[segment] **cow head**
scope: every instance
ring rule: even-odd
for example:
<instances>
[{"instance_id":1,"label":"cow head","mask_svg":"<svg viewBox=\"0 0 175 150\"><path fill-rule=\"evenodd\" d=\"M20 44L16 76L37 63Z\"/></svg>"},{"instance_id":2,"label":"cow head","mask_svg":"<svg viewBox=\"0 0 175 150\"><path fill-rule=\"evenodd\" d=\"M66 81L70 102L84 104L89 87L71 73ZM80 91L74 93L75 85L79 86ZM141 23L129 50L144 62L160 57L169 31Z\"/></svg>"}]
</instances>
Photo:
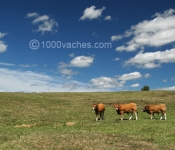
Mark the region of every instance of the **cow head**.
<instances>
[{"instance_id":1,"label":"cow head","mask_svg":"<svg viewBox=\"0 0 175 150\"><path fill-rule=\"evenodd\" d=\"M93 110L95 110L97 108L97 104L93 104L92 109Z\"/></svg>"},{"instance_id":2,"label":"cow head","mask_svg":"<svg viewBox=\"0 0 175 150\"><path fill-rule=\"evenodd\" d=\"M141 111L144 112L146 111L146 106L143 106Z\"/></svg>"},{"instance_id":3,"label":"cow head","mask_svg":"<svg viewBox=\"0 0 175 150\"><path fill-rule=\"evenodd\" d=\"M116 110L117 111L119 107L119 104L114 104L114 106L113 106Z\"/></svg>"}]
</instances>

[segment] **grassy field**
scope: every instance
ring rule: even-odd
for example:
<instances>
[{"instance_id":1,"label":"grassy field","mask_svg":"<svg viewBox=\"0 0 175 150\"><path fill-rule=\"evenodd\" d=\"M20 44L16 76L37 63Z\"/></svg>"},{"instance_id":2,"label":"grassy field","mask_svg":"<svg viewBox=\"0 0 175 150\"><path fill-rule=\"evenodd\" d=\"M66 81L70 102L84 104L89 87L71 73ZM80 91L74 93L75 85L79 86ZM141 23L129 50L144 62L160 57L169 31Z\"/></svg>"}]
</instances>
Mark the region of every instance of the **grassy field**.
<instances>
[{"instance_id":1,"label":"grassy field","mask_svg":"<svg viewBox=\"0 0 175 150\"><path fill-rule=\"evenodd\" d=\"M86 149L88 150L93 149L97 150L106 149L175 149L175 92L171 91L135 91L131 92L111 92L89 93L0 93L0 149L4 150L15 149L42 149L52 150L57 149ZM123 122L120 119L120 115L117 114L114 108L112 108L112 104L117 103L125 104L133 102L137 104L138 114L138 119L136 122L134 114L132 120L128 120L129 116L125 113ZM160 104L165 103L167 107L167 120L159 120L161 115L155 114L156 119L151 120L150 115L141 111L142 105L155 104ZM91 110L93 103L105 103L106 109L104 116L105 120L95 122L95 112Z\"/></svg>"}]
</instances>

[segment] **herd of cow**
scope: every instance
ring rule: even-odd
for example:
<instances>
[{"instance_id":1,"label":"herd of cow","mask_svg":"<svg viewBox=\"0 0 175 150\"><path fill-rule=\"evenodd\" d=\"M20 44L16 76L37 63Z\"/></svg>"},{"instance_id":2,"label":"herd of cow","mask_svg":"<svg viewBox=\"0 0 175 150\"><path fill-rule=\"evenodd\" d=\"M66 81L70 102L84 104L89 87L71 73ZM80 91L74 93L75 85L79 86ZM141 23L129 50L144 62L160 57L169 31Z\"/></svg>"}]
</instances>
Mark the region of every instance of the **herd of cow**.
<instances>
[{"instance_id":1,"label":"herd of cow","mask_svg":"<svg viewBox=\"0 0 175 150\"><path fill-rule=\"evenodd\" d=\"M130 121L134 112L135 116L136 116L136 120L138 119L137 115L138 115L137 109L137 105L135 103L131 103L129 104L114 104L113 106L116 110L119 115L121 115L121 120L123 120L123 114L126 113L129 115L130 112L131 114L131 115L129 119ZM166 106L165 104L161 104L159 105L151 105L143 106L142 109L143 112L148 112L146 113L151 114L151 118L152 120L152 115L155 119L154 113L160 114L158 113L162 112L160 113L162 114L160 120L163 118L163 114L165 116L165 120L167 119L166 116ZM104 119L105 105L101 103L99 105L95 104L92 106L92 110L94 110L96 115L96 121L98 121L98 115L100 115L100 120L103 120Z\"/></svg>"}]
</instances>

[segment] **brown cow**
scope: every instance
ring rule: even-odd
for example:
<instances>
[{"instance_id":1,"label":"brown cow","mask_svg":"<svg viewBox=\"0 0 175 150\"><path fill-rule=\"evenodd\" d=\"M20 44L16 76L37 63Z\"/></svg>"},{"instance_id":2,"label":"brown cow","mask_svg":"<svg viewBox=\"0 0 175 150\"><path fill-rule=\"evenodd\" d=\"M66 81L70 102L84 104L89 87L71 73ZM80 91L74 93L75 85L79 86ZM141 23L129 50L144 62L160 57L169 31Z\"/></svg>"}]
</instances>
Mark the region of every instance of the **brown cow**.
<instances>
[{"instance_id":1,"label":"brown cow","mask_svg":"<svg viewBox=\"0 0 175 150\"><path fill-rule=\"evenodd\" d=\"M161 104L159 105L151 105L143 106L142 109L143 112L148 112L146 113L151 114L151 118L152 120L152 115L155 119L154 113L160 114L159 113L161 112L162 116L161 115L160 121L163 117L164 114L165 118L165 121L167 119L166 116L166 105L165 104Z\"/></svg>"},{"instance_id":2,"label":"brown cow","mask_svg":"<svg viewBox=\"0 0 175 150\"><path fill-rule=\"evenodd\" d=\"M95 104L93 104L92 109L93 110L95 111L96 117L96 121L98 121L98 114L100 114L100 120L103 120L104 118L105 105L101 103L99 105Z\"/></svg>"},{"instance_id":3,"label":"brown cow","mask_svg":"<svg viewBox=\"0 0 175 150\"><path fill-rule=\"evenodd\" d=\"M131 119L134 111L134 113L136 117L136 121L138 118L137 119L138 112L137 111L137 107L135 103L131 103L129 104L114 104L114 106L113 106L116 110L119 115L121 115L121 120L123 120L123 114L126 113L129 115L130 112L131 114L131 115L129 119L130 121Z\"/></svg>"}]
</instances>

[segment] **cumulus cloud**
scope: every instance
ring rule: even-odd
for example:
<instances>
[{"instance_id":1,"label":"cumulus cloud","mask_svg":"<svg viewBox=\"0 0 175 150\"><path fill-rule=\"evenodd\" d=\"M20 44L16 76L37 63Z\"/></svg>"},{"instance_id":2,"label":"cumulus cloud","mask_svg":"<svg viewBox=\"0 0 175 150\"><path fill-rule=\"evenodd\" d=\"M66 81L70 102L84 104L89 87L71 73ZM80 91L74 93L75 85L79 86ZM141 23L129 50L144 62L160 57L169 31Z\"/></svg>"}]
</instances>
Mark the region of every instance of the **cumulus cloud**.
<instances>
[{"instance_id":1,"label":"cumulus cloud","mask_svg":"<svg viewBox=\"0 0 175 150\"><path fill-rule=\"evenodd\" d=\"M77 83L71 83L73 84L68 83L64 83L66 84L63 84L63 88L71 88L69 89L73 90L77 89L78 85Z\"/></svg>"},{"instance_id":2,"label":"cumulus cloud","mask_svg":"<svg viewBox=\"0 0 175 150\"><path fill-rule=\"evenodd\" d=\"M141 22L136 25L131 26L131 29L126 31L121 37L128 37L132 35L135 36L130 41L126 43L126 47L125 45L117 47L116 50L119 51L134 51L141 47L146 46L156 47L164 45L171 43L175 41L175 14L174 16L175 11L174 9L171 9L164 11L164 13L157 13L153 16L151 17L155 17L151 20L145 20Z\"/></svg>"},{"instance_id":3,"label":"cumulus cloud","mask_svg":"<svg viewBox=\"0 0 175 150\"><path fill-rule=\"evenodd\" d=\"M145 77L146 78L150 77L150 74L149 73L145 74L144 78Z\"/></svg>"},{"instance_id":4,"label":"cumulus cloud","mask_svg":"<svg viewBox=\"0 0 175 150\"><path fill-rule=\"evenodd\" d=\"M31 66L27 64L23 65L25 64L22 64L18 65L18 66L26 68L26 67L30 67Z\"/></svg>"},{"instance_id":5,"label":"cumulus cloud","mask_svg":"<svg viewBox=\"0 0 175 150\"><path fill-rule=\"evenodd\" d=\"M97 88L108 88L123 87L124 85L122 83L118 82L116 78L105 77L101 76L103 77L95 78L91 79L90 82L92 82L93 86L95 86Z\"/></svg>"},{"instance_id":6,"label":"cumulus cloud","mask_svg":"<svg viewBox=\"0 0 175 150\"><path fill-rule=\"evenodd\" d=\"M58 70L60 68L64 68L72 66L71 65L67 63L65 63L62 61L63 62L59 62Z\"/></svg>"},{"instance_id":7,"label":"cumulus cloud","mask_svg":"<svg viewBox=\"0 0 175 150\"><path fill-rule=\"evenodd\" d=\"M129 87L140 87L140 84L138 83L134 84L133 84Z\"/></svg>"},{"instance_id":8,"label":"cumulus cloud","mask_svg":"<svg viewBox=\"0 0 175 150\"><path fill-rule=\"evenodd\" d=\"M172 50L161 51L151 52L143 53L143 50L138 53L137 53L135 57L131 58L127 61L125 62L124 66L129 65L135 65L139 68L148 68L146 69L150 68L161 67L161 64L164 63L170 63L175 62L175 49L170 49Z\"/></svg>"},{"instance_id":9,"label":"cumulus cloud","mask_svg":"<svg viewBox=\"0 0 175 150\"><path fill-rule=\"evenodd\" d=\"M115 58L114 61L116 61L120 60L120 58Z\"/></svg>"},{"instance_id":10,"label":"cumulus cloud","mask_svg":"<svg viewBox=\"0 0 175 150\"><path fill-rule=\"evenodd\" d=\"M68 56L73 57L74 57L74 53L72 53Z\"/></svg>"},{"instance_id":11,"label":"cumulus cloud","mask_svg":"<svg viewBox=\"0 0 175 150\"><path fill-rule=\"evenodd\" d=\"M166 78L165 80L164 78L163 82L167 82Z\"/></svg>"},{"instance_id":12,"label":"cumulus cloud","mask_svg":"<svg viewBox=\"0 0 175 150\"><path fill-rule=\"evenodd\" d=\"M25 16L28 17L35 17L40 15L36 13L35 13L29 13Z\"/></svg>"},{"instance_id":13,"label":"cumulus cloud","mask_svg":"<svg viewBox=\"0 0 175 150\"><path fill-rule=\"evenodd\" d=\"M0 40L0 49L0 53L5 52L7 50L7 46L4 41L2 41ZM6 34L7 36L7 33L1 33L0 31L0 39L3 38Z\"/></svg>"},{"instance_id":14,"label":"cumulus cloud","mask_svg":"<svg viewBox=\"0 0 175 150\"><path fill-rule=\"evenodd\" d=\"M140 78L143 76L139 73L141 72L132 72L128 74L124 74L117 79L121 80L125 80L123 81L131 80L135 80Z\"/></svg>"},{"instance_id":15,"label":"cumulus cloud","mask_svg":"<svg viewBox=\"0 0 175 150\"><path fill-rule=\"evenodd\" d=\"M174 91L175 90L175 86L171 86L173 87L167 87L159 88L156 90L165 90Z\"/></svg>"},{"instance_id":16,"label":"cumulus cloud","mask_svg":"<svg viewBox=\"0 0 175 150\"><path fill-rule=\"evenodd\" d=\"M102 14L102 11L105 10L105 7L100 8L102 9L97 9L95 10L96 7L95 6L91 6L91 7L85 9L83 15L84 16L80 16L82 17L78 20L82 20L89 19L90 20L99 18Z\"/></svg>"},{"instance_id":17,"label":"cumulus cloud","mask_svg":"<svg viewBox=\"0 0 175 150\"><path fill-rule=\"evenodd\" d=\"M69 84L64 78L58 77L56 78L45 74L43 73L36 73L31 71L13 70L8 69L0 68L0 92L4 91L11 92L20 92L18 91L29 92L67 92L71 91L78 92L89 92L102 91L106 91L103 89L99 89L87 88L91 85L88 83L84 83L73 80L69 80Z\"/></svg>"},{"instance_id":18,"label":"cumulus cloud","mask_svg":"<svg viewBox=\"0 0 175 150\"><path fill-rule=\"evenodd\" d=\"M11 66L15 66L15 64L7 63L0 62L0 65Z\"/></svg>"},{"instance_id":19,"label":"cumulus cloud","mask_svg":"<svg viewBox=\"0 0 175 150\"><path fill-rule=\"evenodd\" d=\"M123 36L121 35L113 35L115 36L111 36L111 41L117 41L123 38Z\"/></svg>"},{"instance_id":20,"label":"cumulus cloud","mask_svg":"<svg viewBox=\"0 0 175 150\"><path fill-rule=\"evenodd\" d=\"M72 66L77 67L89 67L93 62L94 58L89 56L90 57L82 56L77 56L79 57L75 57L70 63Z\"/></svg>"},{"instance_id":21,"label":"cumulus cloud","mask_svg":"<svg viewBox=\"0 0 175 150\"><path fill-rule=\"evenodd\" d=\"M34 19L32 22L32 24L38 24L38 29L33 31L40 32L43 34L46 32L50 32L55 33L57 32L58 23L54 20L54 18L47 15L40 16L38 13L29 13L25 16L28 18L29 18L33 17Z\"/></svg>"},{"instance_id":22,"label":"cumulus cloud","mask_svg":"<svg viewBox=\"0 0 175 150\"><path fill-rule=\"evenodd\" d=\"M40 22L49 20L49 16L45 15L41 16L39 16L34 19L32 23L34 24Z\"/></svg>"},{"instance_id":23,"label":"cumulus cloud","mask_svg":"<svg viewBox=\"0 0 175 150\"><path fill-rule=\"evenodd\" d=\"M114 76L117 78L105 77L103 76L98 78L94 78L89 81L92 82L92 85L97 88L119 88L124 87L124 85L127 81L128 80L135 80L140 78L143 76L139 73L141 72L132 72L128 74L124 74L121 76ZM132 85L132 87L136 86L135 87L141 86L138 83L134 85ZM120 80L122 81L119 81Z\"/></svg>"},{"instance_id":24,"label":"cumulus cloud","mask_svg":"<svg viewBox=\"0 0 175 150\"><path fill-rule=\"evenodd\" d=\"M112 20L112 17L111 16L107 16L103 19L106 20Z\"/></svg>"},{"instance_id":25,"label":"cumulus cloud","mask_svg":"<svg viewBox=\"0 0 175 150\"><path fill-rule=\"evenodd\" d=\"M173 81L175 81L175 78L173 77L170 79Z\"/></svg>"},{"instance_id":26,"label":"cumulus cloud","mask_svg":"<svg viewBox=\"0 0 175 150\"><path fill-rule=\"evenodd\" d=\"M67 76L66 79L72 79L72 76Z\"/></svg>"},{"instance_id":27,"label":"cumulus cloud","mask_svg":"<svg viewBox=\"0 0 175 150\"><path fill-rule=\"evenodd\" d=\"M73 69L68 69L64 68L66 69L59 69L59 71L63 74L70 75L74 75L79 73L76 71L71 70Z\"/></svg>"}]
</instances>

